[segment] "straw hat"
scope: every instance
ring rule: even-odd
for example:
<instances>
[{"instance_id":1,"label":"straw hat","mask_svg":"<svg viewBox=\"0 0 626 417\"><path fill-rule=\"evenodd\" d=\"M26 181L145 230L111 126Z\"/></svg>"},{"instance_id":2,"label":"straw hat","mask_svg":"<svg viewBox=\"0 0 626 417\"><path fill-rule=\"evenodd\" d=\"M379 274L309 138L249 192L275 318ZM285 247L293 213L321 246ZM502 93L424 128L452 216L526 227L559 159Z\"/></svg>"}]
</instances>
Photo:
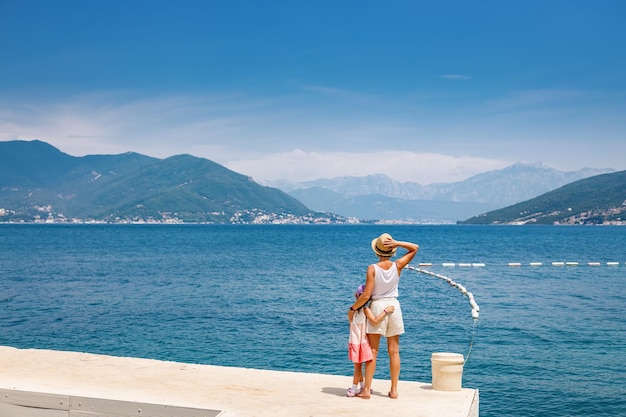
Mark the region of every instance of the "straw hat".
<instances>
[{"instance_id":1,"label":"straw hat","mask_svg":"<svg viewBox=\"0 0 626 417\"><path fill-rule=\"evenodd\" d=\"M373 250L378 256L389 257L393 256L395 253L397 248L390 249L384 246L384 241L387 239L392 239L391 235L387 233L383 233L383 234L373 240L371 244Z\"/></svg>"}]
</instances>

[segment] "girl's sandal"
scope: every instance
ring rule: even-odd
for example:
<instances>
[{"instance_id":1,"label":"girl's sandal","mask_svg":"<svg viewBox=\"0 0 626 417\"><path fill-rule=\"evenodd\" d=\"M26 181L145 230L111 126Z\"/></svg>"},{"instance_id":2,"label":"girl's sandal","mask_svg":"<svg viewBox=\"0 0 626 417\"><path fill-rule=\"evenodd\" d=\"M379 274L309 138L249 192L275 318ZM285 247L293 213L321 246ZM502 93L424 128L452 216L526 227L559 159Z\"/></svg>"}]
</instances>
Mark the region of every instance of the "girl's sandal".
<instances>
[{"instance_id":1,"label":"girl's sandal","mask_svg":"<svg viewBox=\"0 0 626 417\"><path fill-rule=\"evenodd\" d=\"M351 387L347 389L346 396L349 397L355 397L357 394L356 390L355 390Z\"/></svg>"}]
</instances>

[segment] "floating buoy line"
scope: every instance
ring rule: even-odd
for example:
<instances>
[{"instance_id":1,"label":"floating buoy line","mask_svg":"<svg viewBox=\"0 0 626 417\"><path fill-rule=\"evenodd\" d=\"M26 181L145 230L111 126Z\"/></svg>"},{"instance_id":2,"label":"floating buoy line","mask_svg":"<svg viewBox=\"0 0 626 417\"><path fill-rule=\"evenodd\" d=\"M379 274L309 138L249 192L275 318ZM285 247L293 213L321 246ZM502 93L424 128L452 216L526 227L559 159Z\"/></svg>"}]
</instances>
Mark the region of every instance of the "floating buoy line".
<instances>
[{"instance_id":1,"label":"floating buoy line","mask_svg":"<svg viewBox=\"0 0 626 417\"><path fill-rule=\"evenodd\" d=\"M421 273L435 277L447 282L451 286L457 288L463 296L467 297L471 308L472 326L471 338L468 352L464 361L464 365L468 361L473 346L475 333L475 329L479 316L480 309L474 298L473 293L469 292L464 286L448 277L444 275L420 268L418 268L407 265L406 268Z\"/></svg>"},{"instance_id":2,"label":"floating buoy line","mask_svg":"<svg viewBox=\"0 0 626 417\"><path fill-rule=\"evenodd\" d=\"M578 262L572 262L554 261L549 263L537 262L530 262L526 263L516 262L509 262L503 266L514 267L530 266L531 267L540 267L545 265L558 266L584 266L599 267L605 265L605 266L614 267L620 266L620 262L610 261L605 263L597 262L588 262L584 263ZM451 262L444 262L439 265L446 267L484 267L488 265L481 262L461 262L457 263ZM433 266L433 263L425 263L418 263L418 267L429 267ZM488 266L502 266L499 264L491 264ZM624 265L626 265L625 261Z\"/></svg>"},{"instance_id":3,"label":"floating buoy line","mask_svg":"<svg viewBox=\"0 0 626 417\"><path fill-rule=\"evenodd\" d=\"M447 282L451 286L456 288L460 291L462 295L467 297L471 308L472 326L470 345L465 359L464 364L469 360L470 354L473 346L475 333L475 328L479 317L480 309L474 298L473 294L467 290L464 286L458 283L446 276L423 268L426 267L432 267L434 263L424 262L418 264L419 268L407 264L406 268L421 273L432 276ZM609 267L616 267L620 266L620 262L614 261L610 261L605 263L597 262L590 262L584 263L574 262L555 261L545 264L557 267L573 267L583 265L591 267L599 267L605 265ZM449 262L443 262L441 266L450 268L454 267L469 268L483 267L487 266L484 262L461 262L457 263ZM545 266L543 262L530 262L526 264L519 262L508 262L504 266L513 267L520 267L524 266L537 267ZM502 266L504 265L494 264L492 266Z\"/></svg>"}]
</instances>

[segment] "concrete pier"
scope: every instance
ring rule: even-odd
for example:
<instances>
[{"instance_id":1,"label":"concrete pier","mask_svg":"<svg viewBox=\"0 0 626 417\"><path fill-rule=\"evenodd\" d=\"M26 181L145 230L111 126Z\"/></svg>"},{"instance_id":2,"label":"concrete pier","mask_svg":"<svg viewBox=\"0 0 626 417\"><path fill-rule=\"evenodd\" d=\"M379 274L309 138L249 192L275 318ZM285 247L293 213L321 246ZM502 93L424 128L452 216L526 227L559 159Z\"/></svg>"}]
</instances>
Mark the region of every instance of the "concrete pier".
<instances>
[{"instance_id":1,"label":"concrete pier","mask_svg":"<svg viewBox=\"0 0 626 417\"><path fill-rule=\"evenodd\" d=\"M364 415L404 417L478 417L478 390L465 388L460 391L448 392L433 390L430 383L399 381L399 399L387 398L389 381L376 379L373 385L374 393L369 400L346 397L346 389L351 383L351 377L321 374L275 371L171 362L73 352L16 348L0 346L0 417L122 417L135 416L168 417L329 417L349 416L360 417Z\"/></svg>"}]
</instances>

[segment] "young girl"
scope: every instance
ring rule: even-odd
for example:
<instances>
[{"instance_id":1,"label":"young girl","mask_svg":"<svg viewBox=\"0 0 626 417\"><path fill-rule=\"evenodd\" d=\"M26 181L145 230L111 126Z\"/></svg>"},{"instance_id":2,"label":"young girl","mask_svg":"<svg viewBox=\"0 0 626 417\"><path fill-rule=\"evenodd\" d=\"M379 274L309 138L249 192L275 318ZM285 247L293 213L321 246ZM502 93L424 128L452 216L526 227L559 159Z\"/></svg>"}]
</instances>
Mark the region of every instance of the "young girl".
<instances>
[{"instance_id":1,"label":"young girl","mask_svg":"<svg viewBox=\"0 0 626 417\"><path fill-rule=\"evenodd\" d=\"M376 317L368 307L369 301L356 311L350 323L349 350L349 358L354 364L353 384L347 391L347 397L355 397L363 388L364 381L362 364L373 359L372 351L368 341L366 330L367 330L367 319L374 324L378 324L382 320L389 314L393 313L395 306L388 306ZM365 285L361 283L354 295L357 300L364 291ZM360 382L360 389L357 387Z\"/></svg>"}]
</instances>

